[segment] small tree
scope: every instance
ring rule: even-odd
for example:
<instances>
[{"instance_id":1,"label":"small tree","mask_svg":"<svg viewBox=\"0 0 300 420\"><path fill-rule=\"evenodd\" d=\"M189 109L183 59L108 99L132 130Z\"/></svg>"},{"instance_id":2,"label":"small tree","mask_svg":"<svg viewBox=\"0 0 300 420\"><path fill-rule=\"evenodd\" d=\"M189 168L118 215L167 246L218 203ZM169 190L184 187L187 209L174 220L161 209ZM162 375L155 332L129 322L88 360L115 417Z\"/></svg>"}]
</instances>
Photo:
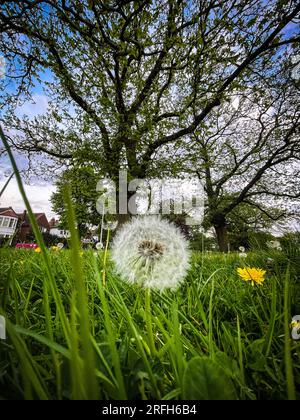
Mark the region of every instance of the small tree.
<instances>
[{"instance_id":1,"label":"small tree","mask_svg":"<svg viewBox=\"0 0 300 420\"><path fill-rule=\"evenodd\" d=\"M70 185L71 192L71 196L77 220L78 229L81 236L85 236L89 229L89 226L98 226L101 220L101 218L96 209L96 203L97 195L96 186L99 179L93 168L89 166L81 167L74 167L63 172L63 173L56 182L56 192L53 193L51 197L52 207L53 211L60 216L60 224L64 229L68 229L68 223L66 209L64 203L63 191L66 184Z\"/></svg>"},{"instance_id":2,"label":"small tree","mask_svg":"<svg viewBox=\"0 0 300 420\"><path fill-rule=\"evenodd\" d=\"M261 237L263 236L269 240L273 239L271 234L269 232L274 222L269 216L258 209L245 203L238 206L228 215L227 222L228 237L231 250L237 250L241 245L247 249L251 247L251 245L255 245L255 237ZM275 209L270 209L269 212L272 216L273 219L279 218L282 214L281 210Z\"/></svg>"}]
</instances>

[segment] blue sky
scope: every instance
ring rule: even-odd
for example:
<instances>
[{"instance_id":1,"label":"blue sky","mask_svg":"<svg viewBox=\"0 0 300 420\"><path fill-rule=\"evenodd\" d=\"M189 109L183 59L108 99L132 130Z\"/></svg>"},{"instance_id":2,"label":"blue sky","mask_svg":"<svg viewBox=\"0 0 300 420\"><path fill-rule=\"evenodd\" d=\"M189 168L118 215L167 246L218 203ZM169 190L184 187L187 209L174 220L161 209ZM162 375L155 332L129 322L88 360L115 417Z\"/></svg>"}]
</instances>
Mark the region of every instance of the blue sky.
<instances>
[{"instance_id":1,"label":"blue sky","mask_svg":"<svg viewBox=\"0 0 300 420\"><path fill-rule=\"evenodd\" d=\"M30 184L24 177L25 185L25 189L32 207L35 212L45 212L49 219L54 216L49 199L55 188L52 183L42 181L33 177L30 181ZM16 115L20 117L26 114L30 119L40 114L44 114L47 110L49 99L46 95L42 84L37 82L32 92L34 101L25 103L16 109ZM0 199L0 207L12 206L14 210L19 212L23 211L25 207L17 186L14 177ZM11 165L7 156L2 156L0 159L0 190L7 179L5 175L11 170ZM27 168L27 158L15 152L14 153L19 169ZM43 82L52 80L52 76L50 71L46 71L41 75L43 84ZM12 82L7 89L8 93L14 92L15 88L14 84Z\"/></svg>"}]
</instances>

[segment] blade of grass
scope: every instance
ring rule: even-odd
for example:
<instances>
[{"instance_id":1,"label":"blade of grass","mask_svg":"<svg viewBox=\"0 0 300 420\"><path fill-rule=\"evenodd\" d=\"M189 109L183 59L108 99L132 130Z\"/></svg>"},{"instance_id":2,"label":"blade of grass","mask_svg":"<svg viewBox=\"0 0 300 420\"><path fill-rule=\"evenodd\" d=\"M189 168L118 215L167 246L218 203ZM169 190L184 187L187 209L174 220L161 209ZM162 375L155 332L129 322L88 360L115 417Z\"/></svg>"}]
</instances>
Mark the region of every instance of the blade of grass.
<instances>
[{"instance_id":1,"label":"blade of grass","mask_svg":"<svg viewBox=\"0 0 300 420\"><path fill-rule=\"evenodd\" d=\"M30 354L24 340L18 335L13 325L7 320L7 330L10 338L19 357L22 368L22 371L24 375L24 381L26 385L27 389L25 394L29 400L32 396L29 388L33 388L36 393L37 397L42 400L48 400L49 398L46 390L46 386L41 380L38 373L36 368L36 364L34 360Z\"/></svg>"},{"instance_id":2,"label":"blade of grass","mask_svg":"<svg viewBox=\"0 0 300 420\"><path fill-rule=\"evenodd\" d=\"M144 348L143 344L141 340L141 335L135 325L131 315L117 287L113 284L115 293L111 296L114 300L116 304L120 306L122 312L133 334L140 352L145 368L147 371L152 388L153 394L156 399L160 399L160 394L155 377L152 370L146 354Z\"/></svg>"},{"instance_id":3,"label":"blade of grass","mask_svg":"<svg viewBox=\"0 0 300 420\"><path fill-rule=\"evenodd\" d=\"M290 322L290 302L289 289L290 281L289 268L286 273L285 279L284 296L284 346L286 382L287 390L287 394L288 400L296 400L296 396L294 379L292 362L290 340L291 340L290 335L289 320Z\"/></svg>"},{"instance_id":4,"label":"blade of grass","mask_svg":"<svg viewBox=\"0 0 300 420\"><path fill-rule=\"evenodd\" d=\"M267 358L268 357L270 353L274 334L276 319L277 314L276 310L277 300L277 293L276 282L277 281L273 280L272 285L272 290L271 311L271 315L269 325L268 333L266 339L266 345L265 343L266 349L265 354Z\"/></svg>"},{"instance_id":5,"label":"blade of grass","mask_svg":"<svg viewBox=\"0 0 300 420\"><path fill-rule=\"evenodd\" d=\"M243 353L243 349L241 337L241 333L239 316L237 316L237 336L238 350L239 362L239 366L241 374L240 373L241 379L241 381L244 387L245 387L245 375L244 368ZM241 391L243 396L243 388Z\"/></svg>"},{"instance_id":6,"label":"blade of grass","mask_svg":"<svg viewBox=\"0 0 300 420\"><path fill-rule=\"evenodd\" d=\"M52 321L51 316L51 312L49 302L48 286L46 282L44 282L43 287L43 305L45 314L46 330L49 340L53 342L54 340ZM59 359L54 349L52 348L50 349L56 376L56 393L58 400L62 400L62 390L61 373Z\"/></svg>"},{"instance_id":7,"label":"blade of grass","mask_svg":"<svg viewBox=\"0 0 300 420\"><path fill-rule=\"evenodd\" d=\"M13 168L20 193L25 205L28 215L31 226L37 242L42 252L42 257L45 267L47 278L49 282L52 293L55 301L62 325L65 337L69 344L69 332L70 330L68 320L64 310L64 308L55 280L54 276L52 274L50 262L48 257L46 248L40 231L35 217L32 211L31 207L24 189L21 177L15 160L8 142L0 124L0 136L2 140L8 155Z\"/></svg>"},{"instance_id":8,"label":"blade of grass","mask_svg":"<svg viewBox=\"0 0 300 420\"><path fill-rule=\"evenodd\" d=\"M78 305L79 319L80 339L82 347L82 356L84 363L83 376L83 386L88 399L97 399L99 394L98 385L95 373L96 373L95 355L93 345L90 338L91 330L88 301L86 287L83 274L82 259L80 253L81 248L78 233L74 208L72 204L70 187L66 185L64 189L64 198L70 234L71 254L72 267L74 278L75 289L77 292L76 300Z\"/></svg>"},{"instance_id":9,"label":"blade of grass","mask_svg":"<svg viewBox=\"0 0 300 420\"><path fill-rule=\"evenodd\" d=\"M149 288L145 288L145 312L146 324L148 340L150 352L150 353L153 358L156 354L156 350L154 340L152 324L151 309L151 292Z\"/></svg>"},{"instance_id":10,"label":"blade of grass","mask_svg":"<svg viewBox=\"0 0 300 420\"><path fill-rule=\"evenodd\" d=\"M71 310L71 332L70 336L71 340L70 353L70 374L71 378L72 400L84 400L88 399L88 389L85 389L85 380L86 382L85 373L83 370L83 361L79 353L80 344L79 341L77 325L76 302L76 291L72 291L71 304L70 306Z\"/></svg>"},{"instance_id":11,"label":"blade of grass","mask_svg":"<svg viewBox=\"0 0 300 420\"><path fill-rule=\"evenodd\" d=\"M211 359L213 356L214 349L213 344L213 306L214 286L214 279L212 279L211 291L210 295L209 306L209 328L208 332L209 342L209 352Z\"/></svg>"},{"instance_id":12,"label":"blade of grass","mask_svg":"<svg viewBox=\"0 0 300 420\"><path fill-rule=\"evenodd\" d=\"M100 279L100 274L97 268L95 261L94 262L94 268L101 302L104 315L104 320L105 326L108 336L109 345L111 350L114 369L117 382L119 390L119 400L126 400L127 398L124 381L123 375L121 370L119 354L118 353L115 342L116 342L115 334L114 334L107 301L105 294L103 282Z\"/></svg>"}]
</instances>

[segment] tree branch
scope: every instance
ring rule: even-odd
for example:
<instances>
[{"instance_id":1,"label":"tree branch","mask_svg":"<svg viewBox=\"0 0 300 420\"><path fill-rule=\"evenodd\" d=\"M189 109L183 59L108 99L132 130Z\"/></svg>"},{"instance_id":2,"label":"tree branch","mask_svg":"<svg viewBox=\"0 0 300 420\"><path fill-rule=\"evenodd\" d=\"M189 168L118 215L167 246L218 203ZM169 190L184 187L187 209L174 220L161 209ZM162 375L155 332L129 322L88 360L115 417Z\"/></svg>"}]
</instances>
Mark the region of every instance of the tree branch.
<instances>
[{"instance_id":1,"label":"tree branch","mask_svg":"<svg viewBox=\"0 0 300 420\"><path fill-rule=\"evenodd\" d=\"M261 46L257 48L250 54L245 59L225 81L217 91L212 100L205 107L200 114L196 115L193 122L189 126L171 134L158 139L148 146L148 148L142 158L142 166L145 168L154 151L163 145L174 141L188 134L191 134L213 109L221 104L221 100L220 99L222 95L226 90L241 74L252 62L269 49L272 45L272 43L276 37L282 30L300 11L300 5L298 5L291 13L284 17L274 30L261 45Z\"/></svg>"}]
</instances>

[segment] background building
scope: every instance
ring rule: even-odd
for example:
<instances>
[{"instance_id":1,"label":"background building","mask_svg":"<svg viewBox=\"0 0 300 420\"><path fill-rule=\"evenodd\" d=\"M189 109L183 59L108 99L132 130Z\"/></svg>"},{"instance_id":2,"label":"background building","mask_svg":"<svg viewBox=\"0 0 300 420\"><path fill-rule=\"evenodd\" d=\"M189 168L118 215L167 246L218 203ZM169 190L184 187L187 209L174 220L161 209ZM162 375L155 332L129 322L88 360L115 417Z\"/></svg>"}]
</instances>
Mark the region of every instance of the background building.
<instances>
[{"instance_id":1,"label":"background building","mask_svg":"<svg viewBox=\"0 0 300 420\"><path fill-rule=\"evenodd\" d=\"M19 227L17 235L17 240L20 242L26 242L26 241L34 239L34 235L32 227L29 220L28 214L26 210L24 210L24 212L20 214L18 214L19 222ZM50 229L50 226L47 218L45 214L46 213L34 213L35 218L41 233L49 233Z\"/></svg>"},{"instance_id":2,"label":"background building","mask_svg":"<svg viewBox=\"0 0 300 420\"><path fill-rule=\"evenodd\" d=\"M3 239L8 239L12 240L13 237L16 231L18 223L18 216L15 212L11 207L8 207L4 208L0 208L0 240Z\"/></svg>"},{"instance_id":3,"label":"background building","mask_svg":"<svg viewBox=\"0 0 300 420\"><path fill-rule=\"evenodd\" d=\"M50 227L50 234L54 236L56 236L60 238L69 238L70 236L70 235L69 231L64 229L59 226L59 221L54 218L52 218L49 223Z\"/></svg>"}]
</instances>

